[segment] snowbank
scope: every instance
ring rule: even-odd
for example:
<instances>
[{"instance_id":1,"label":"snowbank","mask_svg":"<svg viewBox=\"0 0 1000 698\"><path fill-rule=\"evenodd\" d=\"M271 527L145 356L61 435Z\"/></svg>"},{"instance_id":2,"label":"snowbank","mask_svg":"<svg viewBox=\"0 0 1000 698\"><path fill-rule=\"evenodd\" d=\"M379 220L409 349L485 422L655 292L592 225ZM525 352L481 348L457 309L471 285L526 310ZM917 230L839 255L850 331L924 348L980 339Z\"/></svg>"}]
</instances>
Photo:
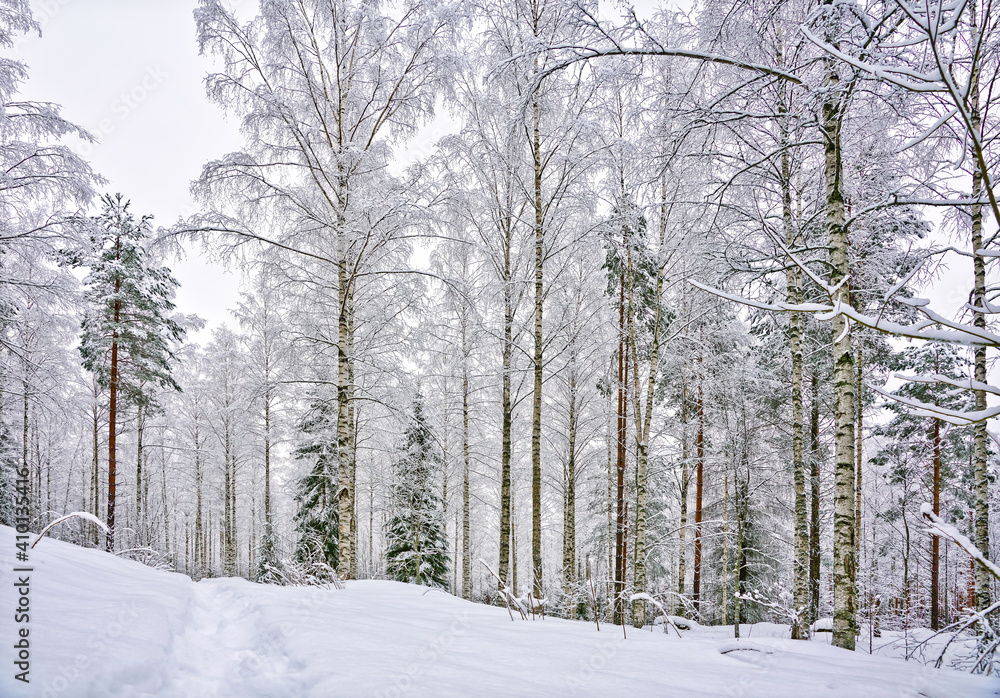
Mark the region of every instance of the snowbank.
<instances>
[{"instance_id":1,"label":"snowbank","mask_svg":"<svg viewBox=\"0 0 1000 698\"><path fill-rule=\"evenodd\" d=\"M619 628L555 619L511 622L505 609L481 606L411 585L374 581L348 582L345 591L261 586L240 579L192 580L46 538L31 553L31 686L13 680L13 613L2 613L0 638L7 650L0 682L1 696L130 696L212 697L447 696L758 696L765 697L882 696L968 697L1000 695L1000 681L840 650L824 644L753 635L751 651L741 651L733 639L632 630L624 641ZM0 576L11 600L14 542L12 529L0 527Z\"/></svg>"}]
</instances>

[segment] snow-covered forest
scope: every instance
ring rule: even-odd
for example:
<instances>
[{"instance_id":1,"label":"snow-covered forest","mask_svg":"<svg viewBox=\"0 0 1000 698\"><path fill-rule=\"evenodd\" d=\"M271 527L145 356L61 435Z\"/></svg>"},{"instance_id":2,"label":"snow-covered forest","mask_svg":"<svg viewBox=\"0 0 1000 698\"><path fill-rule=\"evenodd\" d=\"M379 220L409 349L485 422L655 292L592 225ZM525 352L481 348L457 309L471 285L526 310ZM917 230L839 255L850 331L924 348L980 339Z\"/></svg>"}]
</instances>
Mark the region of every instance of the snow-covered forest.
<instances>
[{"instance_id":1,"label":"snow-covered forest","mask_svg":"<svg viewBox=\"0 0 1000 698\"><path fill-rule=\"evenodd\" d=\"M940 630L977 641L955 643L944 664L988 674L1000 663L1000 579L969 553L997 558L997 444L988 422L999 413L994 376L999 207L991 177L999 173L1000 13L989 0L708 0L658 7L576 0L262 0L258 3L200 0L189 28L212 69L202 84L208 99L240 130L239 150L201 153L201 175L189 185L197 206L176 221L153 219L108 184L78 146L100 136L62 118L59 105L20 97L29 68L7 49L0 65L0 523L36 532L67 512L87 512L106 523L107 533L83 516L61 523L47 535L199 579L234 576L278 586L376 579L418 583L518 612L641 628L675 615L705 625L784 624L793 640L829 627L834 646L869 651L887 637ZM227 322L206 324L195 307L176 307L173 265L183 255L208 257L238 275L241 295ZM27 0L1 0L0 45L9 49L38 28Z\"/></svg>"}]
</instances>

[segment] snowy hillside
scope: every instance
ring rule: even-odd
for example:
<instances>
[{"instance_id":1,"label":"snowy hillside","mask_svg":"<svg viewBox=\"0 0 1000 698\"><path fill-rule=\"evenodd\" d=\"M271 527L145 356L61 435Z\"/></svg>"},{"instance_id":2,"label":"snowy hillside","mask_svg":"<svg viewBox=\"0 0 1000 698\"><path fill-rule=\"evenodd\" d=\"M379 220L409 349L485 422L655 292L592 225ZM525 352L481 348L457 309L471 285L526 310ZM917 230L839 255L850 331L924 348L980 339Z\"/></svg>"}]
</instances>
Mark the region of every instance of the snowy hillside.
<instances>
[{"instance_id":1,"label":"snowy hillside","mask_svg":"<svg viewBox=\"0 0 1000 698\"><path fill-rule=\"evenodd\" d=\"M738 647L734 641L690 634L683 638L632 630L624 642L618 628L557 620L511 622L505 610L471 604L437 591L391 582L351 581L343 591L260 586L241 579L212 579L195 583L182 575L165 573L47 538L31 552L30 687L15 681L11 669L12 613L3 614L2 634L7 649L0 689L2 696L239 696L557 696L809 696L923 696L941 698L1000 695L1000 681L843 651L820 643L803 643L771 638L744 640L742 645L759 651L721 652ZM14 543L12 529L0 528L4 587L11 593Z\"/></svg>"}]
</instances>

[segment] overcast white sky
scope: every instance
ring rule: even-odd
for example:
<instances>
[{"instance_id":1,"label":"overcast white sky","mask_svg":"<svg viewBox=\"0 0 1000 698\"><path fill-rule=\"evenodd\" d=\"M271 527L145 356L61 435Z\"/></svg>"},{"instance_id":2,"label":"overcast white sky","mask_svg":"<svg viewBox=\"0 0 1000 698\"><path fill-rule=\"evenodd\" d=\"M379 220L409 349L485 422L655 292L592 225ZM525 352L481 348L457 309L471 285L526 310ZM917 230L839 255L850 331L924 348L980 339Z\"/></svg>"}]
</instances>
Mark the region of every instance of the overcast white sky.
<instances>
[{"instance_id":1,"label":"overcast white sky","mask_svg":"<svg viewBox=\"0 0 1000 698\"><path fill-rule=\"evenodd\" d=\"M80 144L94 168L109 180L105 190L130 197L136 214L153 213L156 224L167 225L191 211L192 203L188 189L204 162L239 147L240 141L236 125L226 122L220 110L205 99L202 80L212 63L198 56L192 12L198 0L31 0L36 18L42 25L42 36L24 37L13 54L28 64L29 79L23 90L23 96L62 104L64 116L99 137L98 145ZM196 313L214 322L224 321L235 300L238 278L191 255L185 262L170 262L181 285L176 302L180 312Z\"/></svg>"}]
</instances>

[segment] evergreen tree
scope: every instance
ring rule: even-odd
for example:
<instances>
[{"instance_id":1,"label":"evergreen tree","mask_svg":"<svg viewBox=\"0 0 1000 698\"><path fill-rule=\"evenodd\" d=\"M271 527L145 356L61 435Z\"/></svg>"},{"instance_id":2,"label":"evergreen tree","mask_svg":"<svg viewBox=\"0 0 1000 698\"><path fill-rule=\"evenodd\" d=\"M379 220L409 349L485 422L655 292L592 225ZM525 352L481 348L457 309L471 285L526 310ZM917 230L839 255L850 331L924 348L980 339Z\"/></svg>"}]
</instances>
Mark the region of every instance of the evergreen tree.
<instances>
[{"instance_id":1,"label":"evergreen tree","mask_svg":"<svg viewBox=\"0 0 1000 698\"><path fill-rule=\"evenodd\" d=\"M0 525L14 526L16 522L15 508L17 469L18 465L15 444L8 426L0 421Z\"/></svg>"},{"instance_id":2,"label":"evergreen tree","mask_svg":"<svg viewBox=\"0 0 1000 698\"><path fill-rule=\"evenodd\" d=\"M910 565L911 549L908 517L913 517L921 501L930 500L934 513L946 516L941 498L943 494L965 498L967 487L951 487L970 459L970 429L955 426L934 417L931 411L913 410L914 403L957 411L971 408L969 393L943 383L939 379L961 382L968 379L969 366L959 347L931 341L921 346L911 347L889 358L889 368L914 374L922 379L907 382L893 393L897 400L889 400L885 406L895 415L888 423L877 428L875 433L888 439L872 460L897 491L891 506L876 515L889 523L899 523L905 532L901 595L909 612L914 580ZM930 624L934 630L940 627L940 545L938 537L931 537ZM965 501L959 511L966 512L972 503ZM964 518L960 512L955 523L964 524Z\"/></svg>"},{"instance_id":3,"label":"evergreen tree","mask_svg":"<svg viewBox=\"0 0 1000 698\"><path fill-rule=\"evenodd\" d=\"M283 566L279 555L273 523L265 523L260 545L258 549L258 560L257 567L254 573L254 582L269 584L279 584L283 581L282 570Z\"/></svg>"},{"instance_id":4,"label":"evergreen tree","mask_svg":"<svg viewBox=\"0 0 1000 698\"><path fill-rule=\"evenodd\" d=\"M336 404L329 400L316 398L299 428L308 437L296 452L297 457L315 459L310 472L299 481L299 489L296 499L299 504L299 509L296 515L298 541L295 553L296 561L302 563L325 563L335 570L339 560L337 488Z\"/></svg>"},{"instance_id":5,"label":"evergreen tree","mask_svg":"<svg viewBox=\"0 0 1000 698\"><path fill-rule=\"evenodd\" d=\"M387 572L390 577L399 581L443 588L447 587L449 559L442 500L433 487L433 477L441 461L434 450L431 433L423 411L423 397L418 393L413 405L413 414L404 434L401 456L395 465L395 480L392 490L393 512L387 528Z\"/></svg>"},{"instance_id":6,"label":"evergreen tree","mask_svg":"<svg viewBox=\"0 0 1000 698\"><path fill-rule=\"evenodd\" d=\"M149 215L136 220L121 194L103 196L103 212L99 215L79 222L88 234L89 244L83 255L73 261L90 268L84 280L86 308L79 350L84 368L94 373L101 389L109 391L109 447L107 525L107 551L114 551L115 519L117 414L126 404L145 409L155 404L152 391L155 387L181 389L171 375L171 343L181 341L184 329L167 315L175 308L170 300L178 284L167 267L156 266L142 245L151 231Z\"/></svg>"}]
</instances>

